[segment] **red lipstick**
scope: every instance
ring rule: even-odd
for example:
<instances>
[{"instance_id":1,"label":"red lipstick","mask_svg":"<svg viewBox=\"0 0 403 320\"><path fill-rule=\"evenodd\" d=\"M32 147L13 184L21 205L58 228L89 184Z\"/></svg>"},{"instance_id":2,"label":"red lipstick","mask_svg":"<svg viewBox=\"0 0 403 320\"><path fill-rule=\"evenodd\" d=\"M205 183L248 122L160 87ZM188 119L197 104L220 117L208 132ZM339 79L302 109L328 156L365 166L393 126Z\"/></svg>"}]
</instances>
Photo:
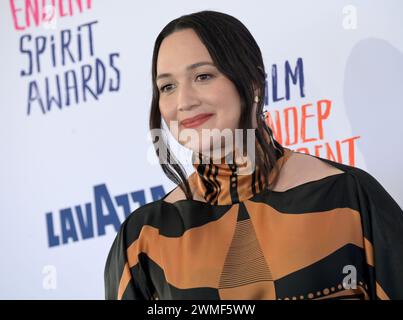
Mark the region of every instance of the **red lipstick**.
<instances>
[{"instance_id":1,"label":"red lipstick","mask_svg":"<svg viewBox=\"0 0 403 320\"><path fill-rule=\"evenodd\" d=\"M204 113L193 117L185 119L186 120L181 121L181 125L182 125L186 128L193 128L198 126L202 124L208 120L213 114L209 113Z\"/></svg>"}]
</instances>

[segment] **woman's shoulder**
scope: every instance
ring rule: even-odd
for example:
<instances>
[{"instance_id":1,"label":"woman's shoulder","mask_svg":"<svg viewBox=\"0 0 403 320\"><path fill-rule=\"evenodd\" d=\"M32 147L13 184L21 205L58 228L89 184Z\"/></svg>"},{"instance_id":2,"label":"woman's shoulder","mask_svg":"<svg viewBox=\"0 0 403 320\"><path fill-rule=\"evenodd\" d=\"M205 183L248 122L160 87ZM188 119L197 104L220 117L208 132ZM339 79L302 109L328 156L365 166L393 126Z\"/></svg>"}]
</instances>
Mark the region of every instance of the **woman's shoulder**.
<instances>
[{"instance_id":1,"label":"woman's shoulder","mask_svg":"<svg viewBox=\"0 0 403 320\"><path fill-rule=\"evenodd\" d=\"M173 203L178 201L180 200L184 200L186 199L186 195L185 194L179 186L177 186L169 192L166 196L162 198L162 201L169 203Z\"/></svg>"},{"instance_id":2,"label":"woman's shoulder","mask_svg":"<svg viewBox=\"0 0 403 320\"><path fill-rule=\"evenodd\" d=\"M358 167L341 163L317 156L293 151L291 151L291 154L281 170L279 175L286 186L282 189L287 189L310 182L324 179L326 177L339 175L340 179L344 178L347 183L357 185L365 189L384 190L378 180L367 171Z\"/></svg>"},{"instance_id":3,"label":"woman's shoulder","mask_svg":"<svg viewBox=\"0 0 403 320\"><path fill-rule=\"evenodd\" d=\"M271 190L279 192L286 191L309 182L320 180L326 177L344 173L355 168L344 165L341 165L335 162L311 155L294 151L285 147L285 158L279 171L277 181ZM185 194L179 186L175 186L161 201L173 204L175 202L187 199ZM194 182L196 172L194 172L188 179L192 192L194 192L192 187ZM195 200L205 202L197 193L193 193L194 201Z\"/></svg>"},{"instance_id":4,"label":"woman's shoulder","mask_svg":"<svg viewBox=\"0 0 403 320\"><path fill-rule=\"evenodd\" d=\"M184 192L180 187L181 186L177 186L171 190L166 196L161 199L164 202L172 204L178 201L184 200L188 200ZM187 179L188 182L193 196L193 200L195 200L201 202L206 202L204 198L203 198L196 192L197 188L195 185L196 185L196 177L197 173L193 172Z\"/></svg>"},{"instance_id":5,"label":"woman's shoulder","mask_svg":"<svg viewBox=\"0 0 403 320\"><path fill-rule=\"evenodd\" d=\"M174 206L170 206L165 202L161 199L147 203L139 207L133 211L127 216L123 222L120 227L119 233L123 233L131 239L137 239L139 236L143 228L145 227L157 229L161 229L167 219L173 219L177 214L176 210Z\"/></svg>"},{"instance_id":6,"label":"woman's shoulder","mask_svg":"<svg viewBox=\"0 0 403 320\"><path fill-rule=\"evenodd\" d=\"M317 156L291 150L285 147L285 158L278 172L277 182L273 185L272 190L278 192L283 192L311 182L320 181L328 177L335 176L344 177L348 176L352 182L353 181L364 184L372 184L377 183L376 179L364 170L359 168L341 163ZM176 186L161 199L161 202L173 204L175 202L187 199L185 194L179 186ZM192 191L192 188L195 172L189 176L188 181ZM194 200L204 202L206 201L194 193Z\"/></svg>"},{"instance_id":7,"label":"woman's shoulder","mask_svg":"<svg viewBox=\"0 0 403 320\"><path fill-rule=\"evenodd\" d=\"M284 161L279 171L277 180L272 190L279 192L286 191L288 190L310 182L321 180L329 176L340 175L346 172L347 168L337 165L335 162L311 155L291 150L292 149L285 148L286 152L286 161Z\"/></svg>"}]
</instances>

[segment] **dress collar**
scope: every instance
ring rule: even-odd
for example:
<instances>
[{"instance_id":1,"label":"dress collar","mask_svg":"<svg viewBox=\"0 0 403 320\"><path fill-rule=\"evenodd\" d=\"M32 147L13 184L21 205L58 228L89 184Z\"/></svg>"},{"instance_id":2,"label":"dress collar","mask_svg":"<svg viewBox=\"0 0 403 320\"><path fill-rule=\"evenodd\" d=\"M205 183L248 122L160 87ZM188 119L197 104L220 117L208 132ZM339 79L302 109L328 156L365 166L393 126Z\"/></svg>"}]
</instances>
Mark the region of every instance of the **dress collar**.
<instances>
[{"instance_id":1,"label":"dress collar","mask_svg":"<svg viewBox=\"0 0 403 320\"><path fill-rule=\"evenodd\" d=\"M263 177L261 175L261 170L257 167L253 167L247 157L237 158L231 162L228 161L228 155L215 162L211 160L208 161L199 154L193 153L192 157L192 161L195 172L189 177L189 181L192 187L198 194L202 196L205 201L214 205L229 205L246 201L265 189ZM288 158L292 152L290 149L284 148L284 153L277 152L277 158L276 165L270 174L269 179L270 184L276 172Z\"/></svg>"}]
</instances>

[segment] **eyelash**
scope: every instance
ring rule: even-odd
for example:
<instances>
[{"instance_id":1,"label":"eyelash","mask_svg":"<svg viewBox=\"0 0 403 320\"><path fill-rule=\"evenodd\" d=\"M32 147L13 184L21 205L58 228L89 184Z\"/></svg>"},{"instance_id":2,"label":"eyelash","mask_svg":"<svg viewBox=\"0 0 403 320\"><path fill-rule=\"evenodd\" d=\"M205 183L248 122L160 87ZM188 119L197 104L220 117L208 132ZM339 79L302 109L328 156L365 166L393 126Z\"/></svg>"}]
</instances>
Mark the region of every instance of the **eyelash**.
<instances>
[{"instance_id":1,"label":"eyelash","mask_svg":"<svg viewBox=\"0 0 403 320\"><path fill-rule=\"evenodd\" d=\"M209 78L205 80L208 80L214 77L212 74L204 73L206 74L201 74L196 77L197 78L201 76L208 76ZM172 84L168 84L166 85L165 85L160 88L160 92L164 93L165 92L164 89Z\"/></svg>"}]
</instances>

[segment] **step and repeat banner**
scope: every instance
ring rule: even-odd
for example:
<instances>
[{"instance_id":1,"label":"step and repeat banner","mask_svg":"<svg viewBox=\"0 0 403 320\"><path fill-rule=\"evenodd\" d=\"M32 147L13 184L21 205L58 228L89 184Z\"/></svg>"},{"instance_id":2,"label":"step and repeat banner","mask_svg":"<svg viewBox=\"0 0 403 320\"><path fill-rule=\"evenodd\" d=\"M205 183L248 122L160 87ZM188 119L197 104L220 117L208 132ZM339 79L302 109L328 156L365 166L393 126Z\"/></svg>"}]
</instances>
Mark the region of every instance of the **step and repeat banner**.
<instances>
[{"instance_id":1,"label":"step and repeat banner","mask_svg":"<svg viewBox=\"0 0 403 320\"><path fill-rule=\"evenodd\" d=\"M403 3L399 1L368 2L356 1L237 1L231 0L194 2L182 0L141 2L125 0L0 0L0 298L43 299L104 299L103 274L106 257L119 226L130 213L140 206L159 199L175 186L165 177L156 160L148 131L148 119L151 100L151 60L154 41L161 29L170 21L182 15L202 10L215 10L233 15L246 25L261 46L267 73L265 103L268 122L272 127L278 140L286 147L361 168L375 176L402 207L403 203L402 169L403 105ZM183 149L179 156L183 162L190 161L188 151ZM188 175L193 168L187 164Z\"/></svg>"}]
</instances>

